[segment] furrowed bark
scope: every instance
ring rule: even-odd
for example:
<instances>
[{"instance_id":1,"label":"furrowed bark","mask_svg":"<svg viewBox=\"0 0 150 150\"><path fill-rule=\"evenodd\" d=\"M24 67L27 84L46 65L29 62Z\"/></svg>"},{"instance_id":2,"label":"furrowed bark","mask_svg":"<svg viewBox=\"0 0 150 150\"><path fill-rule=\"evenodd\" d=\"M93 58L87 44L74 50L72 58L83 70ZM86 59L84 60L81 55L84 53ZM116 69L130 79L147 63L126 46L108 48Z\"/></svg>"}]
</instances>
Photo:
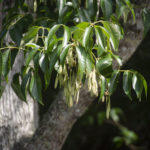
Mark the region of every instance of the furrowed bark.
<instances>
[{"instance_id":1,"label":"furrowed bark","mask_svg":"<svg viewBox=\"0 0 150 150\"><path fill-rule=\"evenodd\" d=\"M79 117L81 117L88 107L92 102L93 100L93 96L92 98L87 90L86 89L88 88L82 88L80 95L80 99L78 103L73 105L74 106L70 108L66 105L65 98L63 95L63 91L60 92L57 96L53 103L50 107L48 111L45 115L42 121L41 120L41 125L38 129L35 135L29 144L28 144L24 147L28 150L34 149L39 150L60 150L71 129L73 125Z\"/></svg>"},{"instance_id":2,"label":"furrowed bark","mask_svg":"<svg viewBox=\"0 0 150 150\"><path fill-rule=\"evenodd\" d=\"M22 66L24 62L23 55L21 52L19 52L14 63L12 71L10 71L8 79L9 81L8 83L4 82L2 82L2 86L5 87L5 88L2 95L0 99L0 150L11 150L14 146L14 144L20 142L20 139L25 139L31 137L35 131L37 127L38 123L38 106L36 102L28 95L28 102L26 103L20 100L14 92L10 84L13 76L16 73L20 72ZM13 1L9 0L5 0L4 2L3 0L3 8L6 8L11 6L14 5L14 0ZM2 3L0 3L0 29L1 31L2 19ZM9 35L8 33L5 39L5 42L9 44L11 40ZM21 150L16 147L15 150ZM4 12L3 15L5 15Z\"/></svg>"}]
</instances>

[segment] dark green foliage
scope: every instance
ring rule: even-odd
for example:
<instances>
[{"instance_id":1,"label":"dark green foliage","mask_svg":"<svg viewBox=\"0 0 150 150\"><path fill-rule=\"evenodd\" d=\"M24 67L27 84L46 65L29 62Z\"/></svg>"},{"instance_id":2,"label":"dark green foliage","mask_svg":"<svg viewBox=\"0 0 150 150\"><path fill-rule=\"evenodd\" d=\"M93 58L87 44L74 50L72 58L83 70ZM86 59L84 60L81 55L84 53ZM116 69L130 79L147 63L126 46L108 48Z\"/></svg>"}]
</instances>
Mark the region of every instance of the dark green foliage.
<instances>
[{"instance_id":1,"label":"dark green foliage","mask_svg":"<svg viewBox=\"0 0 150 150\"><path fill-rule=\"evenodd\" d=\"M144 87L146 96L147 94L147 83L143 76L137 72L128 70L119 70L122 63L121 59L116 53L119 46L119 42L123 37L123 30L119 22L119 18L123 17L125 23L129 12L132 13L133 18L135 18L133 7L129 0L117 1L115 3L111 0L101 0L99 7L97 1L91 0L82 1L74 0L70 1L64 0L50 1L52 2L44 1L37 1L37 6L35 5L32 11L36 14L33 21L32 14L29 14L28 9L25 8L25 1L19 1L17 0L15 12L11 14L12 9L6 17L2 32L0 35L0 41L3 46L3 39L7 32L10 34L12 42L10 42L8 48L0 48L0 79L2 76L6 78L14 62L18 50L23 51L25 60L23 71L19 74L15 75L12 84L13 89L19 97L25 101L27 93L29 92L33 98L42 104L42 88L41 79L38 73L42 71L45 88L52 86L50 82L51 81L52 73L56 73L56 78L55 85L59 84L60 86L64 87L66 99L67 103L71 105L73 97L77 97L77 94L82 86L84 86L84 81L88 80L88 88L91 93L98 96L98 83L101 87L99 100L100 99L107 102L107 117L109 116L110 108L110 97L116 89L120 72L123 72L123 88L126 95L131 99L131 89L133 88L138 98L141 99L141 95ZM112 66L114 60L118 62L119 66L118 70L114 70ZM18 15L15 14L20 9L25 13ZM68 87L72 88L71 93ZM124 12L128 12L125 16ZM145 22L148 17L145 17Z\"/></svg>"}]
</instances>

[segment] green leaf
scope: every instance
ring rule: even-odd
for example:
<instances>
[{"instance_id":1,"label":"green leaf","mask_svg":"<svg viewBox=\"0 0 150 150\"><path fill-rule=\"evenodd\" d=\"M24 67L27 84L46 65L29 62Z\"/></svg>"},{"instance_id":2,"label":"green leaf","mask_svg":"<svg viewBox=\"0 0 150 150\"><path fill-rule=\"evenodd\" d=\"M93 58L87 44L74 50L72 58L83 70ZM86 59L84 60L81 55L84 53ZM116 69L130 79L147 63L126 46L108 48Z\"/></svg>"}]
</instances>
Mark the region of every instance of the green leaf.
<instances>
[{"instance_id":1,"label":"green leaf","mask_svg":"<svg viewBox=\"0 0 150 150\"><path fill-rule=\"evenodd\" d=\"M2 55L2 75L5 77L7 77L8 74L11 66L10 65L10 50L5 50Z\"/></svg>"},{"instance_id":2,"label":"green leaf","mask_svg":"<svg viewBox=\"0 0 150 150\"><path fill-rule=\"evenodd\" d=\"M23 96L25 99L26 101L27 91L30 79L31 73L32 72L28 72L27 75L26 73L22 80L21 87L21 92Z\"/></svg>"},{"instance_id":3,"label":"green leaf","mask_svg":"<svg viewBox=\"0 0 150 150\"><path fill-rule=\"evenodd\" d=\"M132 99L131 94L132 80L132 73L129 71L125 71L123 74L123 89L125 93L129 98L131 101Z\"/></svg>"},{"instance_id":4,"label":"green leaf","mask_svg":"<svg viewBox=\"0 0 150 150\"><path fill-rule=\"evenodd\" d=\"M97 11L97 1L93 0L86 0L86 8L91 19L94 20L95 20Z\"/></svg>"},{"instance_id":5,"label":"green leaf","mask_svg":"<svg viewBox=\"0 0 150 150\"><path fill-rule=\"evenodd\" d=\"M64 65L64 63L66 59L66 57L68 53L69 48L73 45L69 44L65 46L61 52L60 57L60 64Z\"/></svg>"},{"instance_id":6,"label":"green leaf","mask_svg":"<svg viewBox=\"0 0 150 150\"><path fill-rule=\"evenodd\" d=\"M71 35L70 28L66 26L64 26L64 34L63 38L62 47L65 47L70 39Z\"/></svg>"},{"instance_id":7,"label":"green leaf","mask_svg":"<svg viewBox=\"0 0 150 150\"><path fill-rule=\"evenodd\" d=\"M62 50L62 45L60 45L55 49L54 50L51 55L50 57L49 68L49 75L51 79L51 75L54 69L54 66L59 58L61 50Z\"/></svg>"},{"instance_id":8,"label":"green leaf","mask_svg":"<svg viewBox=\"0 0 150 150\"><path fill-rule=\"evenodd\" d=\"M25 45L26 47L30 47L34 49L39 49L40 47L40 46L34 43L26 43Z\"/></svg>"},{"instance_id":9,"label":"green leaf","mask_svg":"<svg viewBox=\"0 0 150 150\"><path fill-rule=\"evenodd\" d=\"M113 10L113 5L112 0L101 0L100 3L100 4L104 17L105 20L108 20L112 14Z\"/></svg>"},{"instance_id":10,"label":"green leaf","mask_svg":"<svg viewBox=\"0 0 150 150\"><path fill-rule=\"evenodd\" d=\"M89 73L92 71L95 66L95 64L94 60L92 56L92 52L91 51L87 51L89 52L86 52L86 56L85 60L86 66L86 72Z\"/></svg>"},{"instance_id":11,"label":"green leaf","mask_svg":"<svg viewBox=\"0 0 150 150\"><path fill-rule=\"evenodd\" d=\"M139 98L139 100L141 100L141 96L143 89L143 80L140 74L136 72L134 72L132 79L132 86L135 92L136 92L137 98Z\"/></svg>"},{"instance_id":12,"label":"green leaf","mask_svg":"<svg viewBox=\"0 0 150 150\"><path fill-rule=\"evenodd\" d=\"M149 30L150 28L150 10L149 10L145 8L142 10L142 18L144 26L144 37Z\"/></svg>"},{"instance_id":13,"label":"green leaf","mask_svg":"<svg viewBox=\"0 0 150 150\"><path fill-rule=\"evenodd\" d=\"M42 98L42 93L41 80L37 73L34 73L31 78L30 83L30 88L29 86L30 93L34 100L38 101L39 103L43 105Z\"/></svg>"},{"instance_id":14,"label":"green leaf","mask_svg":"<svg viewBox=\"0 0 150 150\"><path fill-rule=\"evenodd\" d=\"M40 56L39 61L39 65L41 69L43 72L44 74L47 70L48 72L48 58L46 54L42 53Z\"/></svg>"},{"instance_id":15,"label":"green leaf","mask_svg":"<svg viewBox=\"0 0 150 150\"><path fill-rule=\"evenodd\" d=\"M98 62L96 64L96 68L100 74L107 78L108 76L108 79L111 75L113 71L112 66L112 58L110 54L107 54L107 55L98 60Z\"/></svg>"},{"instance_id":16,"label":"green leaf","mask_svg":"<svg viewBox=\"0 0 150 150\"><path fill-rule=\"evenodd\" d=\"M78 7L78 0L72 0L73 6L75 9Z\"/></svg>"},{"instance_id":17,"label":"green leaf","mask_svg":"<svg viewBox=\"0 0 150 150\"><path fill-rule=\"evenodd\" d=\"M80 46L76 46L76 50L78 58L78 76L82 79L85 72L86 66L86 53L84 48Z\"/></svg>"},{"instance_id":18,"label":"green leaf","mask_svg":"<svg viewBox=\"0 0 150 150\"><path fill-rule=\"evenodd\" d=\"M102 27L96 26L95 27L96 38L97 40L99 46L100 44L100 47L104 50L105 50L106 42L105 34L104 34L102 29L100 28Z\"/></svg>"},{"instance_id":19,"label":"green leaf","mask_svg":"<svg viewBox=\"0 0 150 150\"><path fill-rule=\"evenodd\" d=\"M23 36L22 42L23 44L27 43L32 40L36 38L36 36L38 33L40 27L34 26L33 27L32 26L24 37Z\"/></svg>"},{"instance_id":20,"label":"green leaf","mask_svg":"<svg viewBox=\"0 0 150 150\"><path fill-rule=\"evenodd\" d=\"M135 22L136 18L135 20L135 15L134 11L133 6L130 1L131 0L124 0L125 4L126 3L130 10L132 14L134 22Z\"/></svg>"},{"instance_id":21,"label":"green leaf","mask_svg":"<svg viewBox=\"0 0 150 150\"><path fill-rule=\"evenodd\" d=\"M11 85L13 89L16 94L21 100L26 101L26 97L22 94L21 88L19 80L20 80L20 75L21 74L17 73L13 76L13 79Z\"/></svg>"},{"instance_id":22,"label":"green leaf","mask_svg":"<svg viewBox=\"0 0 150 150\"><path fill-rule=\"evenodd\" d=\"M53 36L59 28L61 25L59 24L55 25L54 25L50 30L47 37L46 42L45 40L47 48L49 47L49 45L51 42Z\"/></svg>"},{"instance_id":23,"label":"green leaf","mask_svg":"<svg viewBox=\"0 0 150 150\"><path fill-rule=\"evenodd\" d=\"M72 8L72 6L68 6L71 4L71 5L73 4L69 2L66 4L70 4L68 5L66 5L63 10L61 16L59 16L58 21L58 23L62 24L66 24L73 18L71 17L75 14L73 14L74 12Z\"/></svg>"},{"instance_id":24,"label":"green leaf","mask_svg":"<svg viewBox=\"0 0 150 150\"><path fill-rule=\"evenodd\" d=\"M45 83L45 87L47 88L49 84L50 80L49 69L49 60L47 55L42 53L39 60L39 65L44 74Z\"/></svg>"},{"instance_id":25,"label":"green leaf","mask_svg":"<svg viewBox=\"0 0 150 150\"><path fill-rule=\"evenodd\" d=\"M87 11L88 10L83 9L85 8L80 8L78 9L78 13L80 20L80 22L90 22L91 20L89 15Z\"/></svg>"},{"instance_id":26,"label":"green leaf","mask_svg":"<svg viewBox=\"0 0 150 150\"><path fill-rule=\"evenodd\" d=\"M122 39L123 35L122 37L122 31L120 26L116 24L106 21L102 21L102 22L104 26L108 32L110 36L110 41L112 46L115 51L119 50L118 49L119 44L119 40Z\"/></svg>"},{"instance_id":27,"label":"green leaf","mask_svg":"<svg viewBox=\"0 0 150 150\"><path fill-rule=\"evenodd\" d=\"M109 90L110 96L113 94L116 89L118 83L117 83L120 72L117 70L115 70L112 75L109 82Z\"/></svg>"},{"instance_id":28,"label":"green leaf","mask_svg":"<svg viewBox=\"0 0 150 150\"><path fill-rule=\"evenodd\" d=\"M129 6L127 6L122 2L124 1L116 0L116 12L118 19L119 19L122 15L124 19L124 23L126 23L128 16L128 15L130 11L131 10L127 7Z\"/></svg>"},{"instance_id":29,"label":"green leaf","mask_svg":"<svg viewBox=\"0 0 150 150\"><path fill-rule=\"evenodd\" d=\"M30 62L33 58L37 52L37 49L34 49L30 50L26 56L25 63L26 66L28 66Z\"/></svg>"},{"instance_id":30,"label":"green leaf","mask_svg":"<svg viewBox=\"0 0 150 150\"><path fill-rule=\"evenodd\" d=\"M66 0L56 0L58 1L59 11L59 16L61 16L62 12L66 2Z\"/></svg>"},{"instance_id":31,"label":"green leaf","mask_svg":"<svg viewBox=\"0 0 150 150\"><path fill-rule=\"evenodd\" d=\"M105 93L106 87L106 81L105 77L101 75L100 80L100 93L99 102L101 100Z\"/></svg>"},{"instance_id":32,"label":"green leaf","mask_svg":"<svg viewBox=\"0 0 150 150\"><path fill-rule=\"evenodd\" d=\"M22 34L20 30L18 30L17 26L14 26L13 28L9 30L9 33L11 38L17 45L18 46L19 46L21 41L22 35Z\"/></svg>"},{"instance_id":33,"label":"green leaf","mask_svg":"<svg viewBox=\"0 0 150 150\"><path fill-rule=\"evenodd\" d=\"M141 77L142 79L145 92L145 95L147 99L147 83L144 77L141 75Z\"/></svg>"},{"instance_id":34,"label":"green leaf","mask_svg":"<svg viewBox=\"0 0 150 150\"><path fill-rule=\"evenodd\" d=\"M84 33L82 43L83 47L88 48L90 39L91 37L92 31L92 27L90 26L86 28Z\"/></svg>"},{"instance_id":35,"label":"green leaf","mask_svg":"<svg viewBox=\"0 0 150 150\"><path fill-rule=\"evenodd\" d=\"M54 47L56 47L59 41L62 41L63 40L62 36L61 38L56 38L54 35L52 40L51 40L49 45L48 46L46 53L48 53L52 51Z\"/></svg>"},{"instance_id":36,"label":"green leaf","mask_svg":"<svg viewBox=\"0 0 150 150\"><path fill-rule=\"evenodd\" d=\"M14 63L17 55L18 53L18 49L11 49L10 54L11 63L10 61L11 69L12 69Z\"/></svg>"},{"instance_id":37,"label":"green leaf","mask_svg":"<svg viewBox=\"0 0 150 150\"><path fill-rule=\"evenodd\" d=\"M112 53L113 58L118 62L119 66L122 66L122 61L120 57L119 56Z\"/></svg>"},{"instance_id":38,"label":"green leaf","mask_svg":"<svg viewBox=\"0 0 150 150\"><path fill-rule=\"evenodd\" d=\"M85 28L89 26L91 24L88 22L83 22L77 25L77 29L73 32L73 38L77 41L81 42L82 41Z\"/></svg>"}]
</instances>

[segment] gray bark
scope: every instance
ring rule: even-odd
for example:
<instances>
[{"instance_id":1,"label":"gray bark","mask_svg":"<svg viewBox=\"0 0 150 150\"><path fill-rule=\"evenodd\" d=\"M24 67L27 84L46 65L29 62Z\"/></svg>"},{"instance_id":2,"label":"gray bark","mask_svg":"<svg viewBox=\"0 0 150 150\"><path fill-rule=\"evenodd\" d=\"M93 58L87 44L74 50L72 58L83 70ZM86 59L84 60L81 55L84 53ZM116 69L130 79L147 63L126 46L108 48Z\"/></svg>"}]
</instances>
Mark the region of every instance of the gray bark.
<instances>
[{"instance_id":1,"label":"gray bark","mask_svg":"<svg viewBox=\"0 0 150 150\"><path fill-rule=\"evenodd\" d=\"M81 91L80 95L80 99L78 103L73 105L74 106L70 108L68 107L67 106L65 102L65 98L62 91L58 94L52 105L50 107L48 111L44 117L41 123L41 124L32 140L24 147L28 150L32 149L41 150L60 150L71 129L73 125L79 117L83 115L83 113L87 110L88 106L92 103L93 99L93 96L92 98L87 90L86 89L88 88L83 88Z\"/></svg>"},{"instance_id":2,"label":"gray bark","mask_svg":"<svg viewBox=\"0 0 150 150\"><path fill-rule=\"evenodd\" d=\"M11 87L10 82L11 84L12 77L15 73L20 72L22 66L24 62L23 59L23 55L20 51L17 56L12 70L9 74L8 80L9 78L9 81L7 85L4 81L2 84L5 88L2 96L0 99L0 150L10 150L13 148L14 144L19 142L22 138L26 139L32 136L38 124L38 106L36 102L34 102L32 98L28 95L28 99L27 103L24 102L19 99L16 95ZM1 30L2 20L2 4L0 4L0 28ZM4 3L4 7L9 7L5 3L9 3L9 6L14 4L14 1L7 1L5 0ZM4 41L8 44L9 44L11 40L9 35L8 33Z\"/></svg>"},{"instance_id":3,"label":"gray bark","mask_svg":"<svg viewBox=\"0 0 150 150\"><path fill-rule=\"evenodd\" d=\"M11 150L14 144L14 143L19 142L20 139L23 138L27 138L32 136L34 132L37 127L38 121L38 109L37 105L28 94L28 102L26 103L20 100L16 95L11 87L10 83L12 79L13 74L14 74L20 71L20 69L23 63L23 55L20 53L19 53L15 61L13 69L14 70L9 73L9 82L6 86L2 96L0 100L0 149L3 150Z\"/></svg>"}]
</instances>

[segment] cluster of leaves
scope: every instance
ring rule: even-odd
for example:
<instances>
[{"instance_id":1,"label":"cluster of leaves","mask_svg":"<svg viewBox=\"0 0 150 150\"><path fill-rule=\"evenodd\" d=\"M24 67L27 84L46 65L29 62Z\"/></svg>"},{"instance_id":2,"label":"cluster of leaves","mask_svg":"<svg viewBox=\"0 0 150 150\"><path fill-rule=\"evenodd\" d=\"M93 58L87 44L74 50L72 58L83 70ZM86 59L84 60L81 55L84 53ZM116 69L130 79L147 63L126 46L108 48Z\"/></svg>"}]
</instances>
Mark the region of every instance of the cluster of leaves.
<instances>
[{"instance_id":1,"label":"cluster of leaves","mask_svg":"<svg viewBox=\"0 0 150 150\"><path fill-rule=\"evenodd\" d=\"M13 41L18 47L12 46L1 48L0 55L0 76L7 79L8 73L12 66L18 50L23 51L25 62L20 73L17 73L13 76L12 87L16 93L22 100L26 101L27 91L37 101L42 104L42 88L41 79L39 75L40 69L43 73L45 84L45 89L50 85L51 77L54 71L57 73L55 81L55 87L59 86L64 88L67 104L71 106L78 101L79 97L80 88L83 87L87 80L88 83L88 88L92 95L99 95L99 99L107 102L107 116L109 116L110 108L110 97L116 89L119 76L122 71L123 73L123 88L126 94L131 100L131 88L132 86L140 100L144 85L146 96L147 94L147 84L143 76L135 71L123 70L113 70L113 60L116 60L121 67L122 63L118 55L116 55L119 44L119 40L123 38L123 30L119 23L117 18L123 15L126 22L126 17L123 10L131 10L134 18L134 14L132 6L129 0L120 1L116 0L116 6L117 16L113 15L113 4L111 0L101 0L100 6L103 13L104 18L96 22L96 14L99 9L96 1L92 0L87 0L85 4L85 8L79 7L83 5L83 2L76 0L69 1L61 0L57 2L59 9L55 11L58 13L58 21L54 21L51 23L51 27L36 26L32 25L26 34L25 26L20 26L25 23L29 26L26 21L33 17L30 15L14 18L18 22L13 25L11 24L4 26L5 34L1 34L0 38L1 42L8 30ZM101 89L99 94L98 90L99 85ZM64 25L70 23L73 25ZM70 7L75 9L71 10L70 11Z\"/></svg>"}]
</instances>

